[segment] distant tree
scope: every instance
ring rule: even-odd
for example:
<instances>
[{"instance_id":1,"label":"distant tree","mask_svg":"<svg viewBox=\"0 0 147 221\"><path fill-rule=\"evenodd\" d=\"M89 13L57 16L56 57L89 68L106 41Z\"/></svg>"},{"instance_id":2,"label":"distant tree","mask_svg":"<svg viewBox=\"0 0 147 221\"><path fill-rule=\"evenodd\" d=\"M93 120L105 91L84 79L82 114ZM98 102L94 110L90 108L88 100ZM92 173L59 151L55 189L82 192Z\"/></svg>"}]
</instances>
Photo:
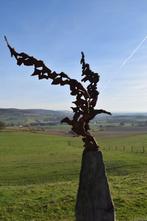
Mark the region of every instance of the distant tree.
<instances>
[{"instance_id":1,"label":"distant tree","mask_svg":"<svg viewBox=\"0 0 147 221\"><path fill-rule=\"evenodd\" d=\"M103 125L100 125L99 127L100 131L101 131L105 130L103 129Z\"/></svg>"},{"instance_id":2,"label":"distant tree","mask_svg":"<svg viewBox=\"0 0 147 221\"><path fill-rule=\"evenodd\" d=\"M125 124L126 123L122 121L121 123L120 121L120 126L124 126Z\"/></svg>"},{"instance_id":3,"label":"distant tree","mask_svg":"<svg viewBox=\"0 0 147 221\"><path fill-rule=\"evenodd\" d=\"M0 131L4 129L5 127L5 123L1 121L0 122Z\"/></svg>"}]
</instances>

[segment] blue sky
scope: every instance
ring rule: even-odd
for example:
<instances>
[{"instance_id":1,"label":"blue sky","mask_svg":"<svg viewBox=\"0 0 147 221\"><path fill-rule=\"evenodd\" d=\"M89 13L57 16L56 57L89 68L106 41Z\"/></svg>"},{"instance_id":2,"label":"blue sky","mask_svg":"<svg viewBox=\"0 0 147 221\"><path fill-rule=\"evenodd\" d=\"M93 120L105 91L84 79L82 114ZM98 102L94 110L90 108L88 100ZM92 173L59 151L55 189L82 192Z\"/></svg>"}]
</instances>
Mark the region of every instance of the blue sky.
<instances>
[{"instance_id":1,"label":"blue sky","mask_svg":"<svg viewBox=\"0 0 147 221\"><path fill-rule=\"evenodd\" d=\"M121 111L122 112L147 112L147 15L147 0L93 0L89 1L85 0L28 0L24 1L12 0L0 0L0 107L33 108L58 109L69 109L74 98L69 95L69 88L50 85L50 81L38 81L37 78L29 77L33 69L25 67L18 67L15 62L11 57L3 39L3 35L6 35L11 45L15 47L19 52L25 51L27 53L45 61L46 65L53 70L58 72L63 71L71 76L71 78L76 78L80 80L81 70L80 62L81 51L85 52L87 62L90 63L92 69L100 74L100 81L98 87L100 93L97 108L103 108L113 112Z\"/></svg>"}]
</instances>

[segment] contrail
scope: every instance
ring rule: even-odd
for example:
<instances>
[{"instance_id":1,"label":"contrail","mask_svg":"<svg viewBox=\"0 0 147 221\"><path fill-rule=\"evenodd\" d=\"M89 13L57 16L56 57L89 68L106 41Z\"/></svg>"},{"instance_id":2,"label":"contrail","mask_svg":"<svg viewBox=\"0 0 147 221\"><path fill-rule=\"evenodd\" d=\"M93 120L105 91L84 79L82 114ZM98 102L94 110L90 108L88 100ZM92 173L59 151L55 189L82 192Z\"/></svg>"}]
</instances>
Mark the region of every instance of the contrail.
<instances>
[{"instance_id":1,"label":"contrail","mask_svg":"<svg viewBox=\"0 0 147 221\"><path fill-rule=\"evenodd\" d=\"M125 60L124 58L124 60L120 66L119 66L118 70L114 73L113 78L110 79L112 80L108 80L105 84L103 88L103 89L107 88L107 87L111 81L112 82L115 78L114 79L114 75L118 75L119 72L128 62L136 53L147 39L147 34L144 38L138 45L131 53Z\"/></svg>"},{"instance_id":2,"label":"contrail","mask_svg":"<svg viewBox=\"0 0 147 221\"><path fill-rule=\"evenodd\" d=\"M122 63L119 68L120 69L125 66L128 62L136 53L147 39L147 34L144 38L139 44L131 53Z\"/></svg>"}]
</instances>

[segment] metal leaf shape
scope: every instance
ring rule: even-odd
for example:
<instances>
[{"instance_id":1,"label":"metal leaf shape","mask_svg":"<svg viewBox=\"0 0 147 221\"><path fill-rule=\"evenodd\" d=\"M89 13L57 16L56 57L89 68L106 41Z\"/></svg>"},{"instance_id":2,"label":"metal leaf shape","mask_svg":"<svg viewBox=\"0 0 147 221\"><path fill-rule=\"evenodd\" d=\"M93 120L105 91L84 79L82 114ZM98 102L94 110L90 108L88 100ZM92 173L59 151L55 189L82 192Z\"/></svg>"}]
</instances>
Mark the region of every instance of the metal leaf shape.
<instances>
[{"instance_id":1,"label":"metal leaf shape","mask_svg":"<svg viewBox=\"0 0 147 221\"><path fill-rule=\"evenodd\" d=\"M62 80L60 79L62 78L55 78L52 82L51 84L54 85L60 84Z\"/></svg>"}]
</instances>

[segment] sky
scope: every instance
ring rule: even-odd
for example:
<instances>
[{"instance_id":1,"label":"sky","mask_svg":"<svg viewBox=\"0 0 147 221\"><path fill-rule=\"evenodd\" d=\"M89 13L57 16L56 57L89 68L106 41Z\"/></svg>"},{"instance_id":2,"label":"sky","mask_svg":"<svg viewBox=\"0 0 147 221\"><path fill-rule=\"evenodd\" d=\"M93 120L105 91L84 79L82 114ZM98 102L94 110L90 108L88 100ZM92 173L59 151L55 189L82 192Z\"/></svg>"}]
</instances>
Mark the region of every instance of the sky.
<instances>
[{"instance_id":1,"label":"sky","mask_svg":"<svg viewBox=\"0 0 147 221\"><path fill-rule=\"evenodd\" d=\"M147 1L145 0L48 0L28 0L24 1L16 0L0 0L0 108L40 108L58 110L69 110L72 105L74 98L70 93L68 86L63 87L51 85L51 81L41 80L40 82L37 78L29 76L34 72L32 67L17 66L14 58L11 58L3 36L6 35L11 45L19 52L25 52L39 59L44 60L45 64L52 70L59 72L63 71L72 78L81 79L81 67L80 65L81 51L84 51L86 60L89 63L92 70L100 73L100 81L98 85L98 89L100 93L96 108L102 108L112 112L147 112L147 12Z\"/></svg>"}]
</instances>

